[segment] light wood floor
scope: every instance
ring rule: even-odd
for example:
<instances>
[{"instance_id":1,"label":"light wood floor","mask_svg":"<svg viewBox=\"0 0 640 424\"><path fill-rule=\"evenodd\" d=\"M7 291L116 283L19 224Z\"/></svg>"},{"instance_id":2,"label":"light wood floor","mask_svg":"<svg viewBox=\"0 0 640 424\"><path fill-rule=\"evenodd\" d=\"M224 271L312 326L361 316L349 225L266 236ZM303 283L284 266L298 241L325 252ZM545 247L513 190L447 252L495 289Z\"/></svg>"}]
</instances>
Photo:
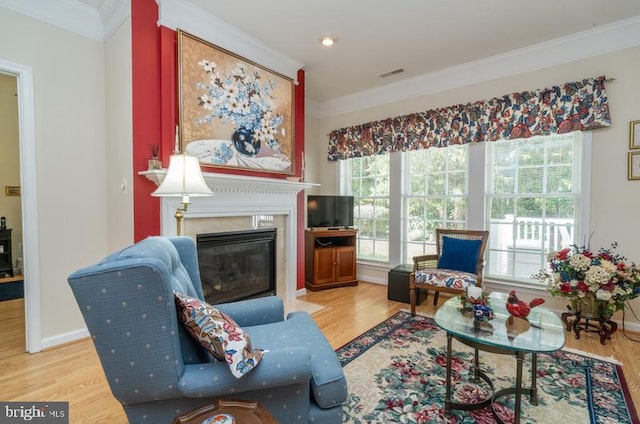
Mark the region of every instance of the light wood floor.
<instances>
[{"instance_id":1,"label":"light wood floor","mask_svg":"<svg viewBox=\"0 0 640 424\"><path fill-rule=\"evenodd\" d=\"M24 304L24 299L15 299L13 300L0 301L0 340L3 340L0 344L0 359L20 353L26 352L25 337L25 327Z\"/></svg>"},{"instance_id":2,"label":"light wood floor","mask_svg":"<svg viewBox=\"0 0 640 424\"><path fill-rule=\"evenodd\" d=\"M87 339L35 354L17 354L0 360L0 399L4 401L70 401L70 423L95 423L126 424L126 418L118 402L112 397L91 341ZM358 335L402 309L409 309L407 304L387 300L386 286L364 283L356 287L346 287L309 293L298 299L324 306L322 310L314 313L313 317L325 334L334 348L340 347ZM599 340L595 334L583 334L578 341L571 334L567 334L567 346L607 357L611 356L624 363L624 370L635 405L640 406L640 345L625 338L620 329L605 346L600 345ZM419 312L430 315L435 311L430 298L417 308Z\"/></svg>"},{"instance_id":3,"label":"light wood floor","mask_svg":"<svg viewBox=\"0 0 640 424\"><path fill-rule=\"evenodd\" d=\"M19 353L23 353L26 349L25 340L25 326L24 299L20 298L6 301L0 301L0 340L3 340L0 344L0 359ZM13 277L6 277L0 278L0 284L22 281L23 275L17 275Z\"/></svg>"}]
</instances>

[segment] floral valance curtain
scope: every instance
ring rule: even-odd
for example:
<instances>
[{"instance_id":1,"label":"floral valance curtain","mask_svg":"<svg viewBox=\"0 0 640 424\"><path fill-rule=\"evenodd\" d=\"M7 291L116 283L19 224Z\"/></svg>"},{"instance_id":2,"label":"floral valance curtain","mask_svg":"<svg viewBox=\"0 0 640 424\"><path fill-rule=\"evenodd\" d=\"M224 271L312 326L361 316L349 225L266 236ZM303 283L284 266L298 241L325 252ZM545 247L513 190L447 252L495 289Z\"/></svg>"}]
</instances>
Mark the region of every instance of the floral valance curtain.
<instances>
[{"instance_id":1,"label":"floral valance curtain","mask_svg":"<svg viewBox=\"0 0 640 424\"><path fill-rule=\"evenodd\" d=\"M539 90L515 93L492 99L405 115L334 130L329 135L328 159L332 161L399 151L406 151L468 143L524 138L541 135L558 134L579 130L588 130L610 126L610 115L604 83L605 77L601 76Z\"/></svg>"}]
</instances>

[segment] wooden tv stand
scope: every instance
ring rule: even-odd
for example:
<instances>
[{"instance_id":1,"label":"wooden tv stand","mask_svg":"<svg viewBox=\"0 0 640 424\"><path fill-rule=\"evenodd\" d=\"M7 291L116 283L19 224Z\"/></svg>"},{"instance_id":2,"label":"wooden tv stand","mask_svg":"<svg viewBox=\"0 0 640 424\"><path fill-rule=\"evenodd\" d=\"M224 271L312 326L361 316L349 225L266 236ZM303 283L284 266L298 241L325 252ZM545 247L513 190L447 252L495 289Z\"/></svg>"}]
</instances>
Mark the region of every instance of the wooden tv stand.
<instances>
[{"instance_id":1,"label":"wooden tv stand","mask_svg":"<svg viewBox=\"0 0 640 424\"><path fill-rule=\"evenodd\" d=\"M354 286L358 284L356 277L356 229L323 229L309 229L305 231L305 287L312 291L345 286Z\"/></svg>"}]
</instances>

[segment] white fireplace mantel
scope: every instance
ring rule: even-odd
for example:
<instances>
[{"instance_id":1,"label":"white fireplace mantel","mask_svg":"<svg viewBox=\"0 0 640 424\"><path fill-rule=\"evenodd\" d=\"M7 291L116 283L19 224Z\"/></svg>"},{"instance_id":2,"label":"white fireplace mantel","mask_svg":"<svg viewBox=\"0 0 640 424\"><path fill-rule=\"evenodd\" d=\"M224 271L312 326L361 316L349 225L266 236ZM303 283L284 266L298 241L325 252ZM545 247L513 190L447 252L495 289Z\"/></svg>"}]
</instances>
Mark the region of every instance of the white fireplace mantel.
<instances>
[{"instance_id":1,"label":"white fireplace mantel","mask_svg":"<svg viewBox=\"0 0 640 424\"><path fill-rule=\"evenodd\" d=\"M203 172L204 178L214 195L210 197L192 197L190 206L184 216L185 221L192 218L229 217L263 215L285 215L286 293L282 294L286 301L292 301L296 298L297 278L297 229L298 216L297 203L298 193L306 189L318 186L318 184L281 179ZM180 204L180 198L164 197L161 200L161 233L166 236L176 235L175 211ZM163 178L166 170L144 171L138 173L150 179L158 177Z\"/></svg>"}]
</instances>

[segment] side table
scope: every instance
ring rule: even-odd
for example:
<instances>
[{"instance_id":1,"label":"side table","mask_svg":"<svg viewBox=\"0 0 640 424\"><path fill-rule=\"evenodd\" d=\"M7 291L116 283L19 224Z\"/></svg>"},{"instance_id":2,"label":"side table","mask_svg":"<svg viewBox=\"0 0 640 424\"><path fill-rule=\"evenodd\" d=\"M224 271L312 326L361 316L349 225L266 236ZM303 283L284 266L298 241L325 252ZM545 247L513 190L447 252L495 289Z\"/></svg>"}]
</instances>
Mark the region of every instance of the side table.
<instances>
[{"instance_id":1,"label":"side table","mask_svg":"<svg viewBox=\"0 0 640 424\"><path fill-rule=\"evenodd\" d=\"M589 332L594 332L599 334L601 344L604 345L606 341L611 339L611 335L616 331L618 326L617 323L607 318L601 317L596 317L582 316L579 311L573 312L569 306L569 312L561 313L561 319L565 325L566 331L574 331L576 339L580 339L580 331Z\"/></svg>"},{"instance_id":2,"label":"side table","mask_svg":"<svg viewBox=\"0 0 640 424\"><path fill-rule=\"evenodd\" d=\"M227 414L231 416L235 419L235 424L280 424L259 402L240 400L219 400L213 405L208 405L203 407L178 416L175 418L172 424L196 424L209 423L206 418L212 418L216 415L221 414Z\"/></svg>"},{"instance_id":3,"label":"side table","mask_svg":"<svg viewBox=\"0 0 640 424\"><path fill-rule=\"evenodd\" d=\"M473 314L464 310L459 297L452 297L439 307L434 316L435 323L447 333L447 351L445 401L445 413L449 414L453 409L472 410L491 405L495 420L499 423L503 423L497 412L496 402L505 396L515 395L514 414L514 424L520 424L522 411L522 396L528 396L530 405L538 405L537 378L537 354L557 351L564 346L565 340L564 328L560 319L554 312L542 307L533 308L527 322L514 321L505 306L507 298L506 293L491 293L490 300L495 316L491 322L479 323L474 319ZM476 403L457 402L454 398L454 379L452 367L452 339L474 348L474 381L484 380L493 392L492 396ZM480 368L479 351L515 356L516 361L514 386L501 389L496 391L490 379ZM531 375L529 388L523 385L524 372L523 367L527 354L531 354Z\"/></svg>"}]
</instances>

